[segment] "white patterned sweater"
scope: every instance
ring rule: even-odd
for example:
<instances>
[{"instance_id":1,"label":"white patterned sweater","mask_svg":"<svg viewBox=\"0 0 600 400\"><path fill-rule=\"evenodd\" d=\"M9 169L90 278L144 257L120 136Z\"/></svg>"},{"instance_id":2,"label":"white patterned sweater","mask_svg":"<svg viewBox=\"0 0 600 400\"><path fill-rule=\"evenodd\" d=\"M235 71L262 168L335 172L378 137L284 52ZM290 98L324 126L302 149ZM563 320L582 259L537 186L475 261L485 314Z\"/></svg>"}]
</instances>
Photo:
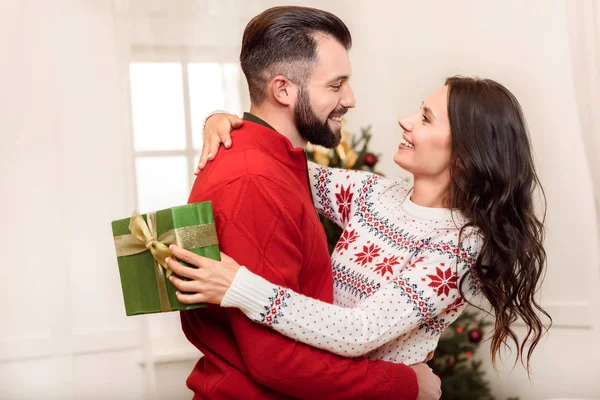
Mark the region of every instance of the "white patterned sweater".
<instances>
[{"instance_id":1,"label":"white patterned sweater","mask_svg":"<svg viewBox=\"0 0 600 400\"><path fill-rule=\"evenodd\" d=\"M239 308L250 318L298 341L347 357L365 355L370 359L409 364L423 362L436 345L443 330L456 319L467 303L458 290L461 278L474 264L480 250L482 239L472 227L463 231L460 249L458 239L460 228L465 222L458 212L447 209L422 207L410 202L410 188L402 179L390 179L366 172L327 168L309 162L309 173L313 200L318 211L345 229L332 256L334 284L334 305L322 302L273 284L242 267L222 301L221 306ZM479 287L473 275L468 273L462 286L464 295L469 299L477 293Z\"/></svg>"}]
</instances>

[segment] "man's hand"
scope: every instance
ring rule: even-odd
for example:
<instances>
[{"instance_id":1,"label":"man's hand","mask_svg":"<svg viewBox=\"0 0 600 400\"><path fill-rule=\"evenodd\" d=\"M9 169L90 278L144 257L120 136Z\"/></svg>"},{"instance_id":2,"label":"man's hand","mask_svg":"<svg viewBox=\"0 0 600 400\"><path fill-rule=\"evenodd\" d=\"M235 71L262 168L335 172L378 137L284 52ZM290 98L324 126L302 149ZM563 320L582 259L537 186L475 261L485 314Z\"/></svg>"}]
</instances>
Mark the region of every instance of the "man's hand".
<instances>
[{"instance_id":1,"label":"man's hand","mask_svg":"<svg viewBox=\"0 0 600 400\"><path fill-rule=\"evenodd\" d=\"M439 377L435 375L429 366L425 363L421 363L410 366L416 372L419 389L417 400L439 400L441 396L441 381Z\"/></svg>"}]
</instances>

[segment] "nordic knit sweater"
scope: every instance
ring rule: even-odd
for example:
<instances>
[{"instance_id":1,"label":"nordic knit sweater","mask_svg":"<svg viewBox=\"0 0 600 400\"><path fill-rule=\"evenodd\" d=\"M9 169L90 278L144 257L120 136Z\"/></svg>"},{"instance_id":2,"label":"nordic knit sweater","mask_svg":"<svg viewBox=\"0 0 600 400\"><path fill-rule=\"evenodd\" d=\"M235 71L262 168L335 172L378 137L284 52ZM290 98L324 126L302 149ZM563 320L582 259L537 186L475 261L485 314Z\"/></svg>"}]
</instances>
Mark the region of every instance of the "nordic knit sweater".
<instances>
[{"instance_id":1,"label":"nordic knit sweater","mask_svg":"<svg viewBox=\"0 0 600 400\"><path fill-rule=\"evenodd\" d=\"M188 202L212 201L221 251L248 265L250 270L276 284L287 287L298 293L329 303L333 300L333 278L325 235L314 208L308 185L305 152L301 149L294 149L289 140L282 135L257 123L246 121L243 127L232 134L233 144L229 150L221 152L197 177ZM415 399L419 391L414 371L409 366L359 358L344 358L292 340L252 321L237 309L210 306L206 308L181 312L182 327L188 339L204 354L187 380L187 385L195 394L194 399L271 399L288 398L327 399L355 398L366 399Z\"/></svg>"},{"instance_id":2,"label":"nordic knit sweater","mask_svg":"<svg viewBox=\"0 0 600 400\"><path fill-rule=\"evenodd\" d=\"M345 229L332 257L334 284L334 304L329 304L285 285L271 283L241 268L222 302L222 306L240 308L248 317L289 337L333 353L345 356L367 355L369 359L411 364L422 362L435 347L443 330L457 318L467 304L458 289L461 279L474 264L482 243L481 236L472 228L465 228L459 247L459 230L467 221L455 210L422 207L410 202L410 186L401 179L387 179L370 173L327 168L309 162L310 185L317 210ZM476 294L478 286L472 274L467 274L462 287L467 298Z\"/></svg>"}]
</instances>

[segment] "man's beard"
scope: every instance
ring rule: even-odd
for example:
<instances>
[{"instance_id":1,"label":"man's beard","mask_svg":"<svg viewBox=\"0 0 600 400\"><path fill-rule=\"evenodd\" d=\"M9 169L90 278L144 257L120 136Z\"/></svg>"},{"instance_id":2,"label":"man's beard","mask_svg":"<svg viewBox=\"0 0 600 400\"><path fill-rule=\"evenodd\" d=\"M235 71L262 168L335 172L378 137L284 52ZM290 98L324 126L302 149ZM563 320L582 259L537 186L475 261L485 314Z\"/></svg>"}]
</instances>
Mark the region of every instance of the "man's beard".
<instances>
[{"instance_id":1,"label":"man's beard","mask_svg":"<svg viewBox=\"0 0 600 400\"><path fill-rule=\"evenodd\" d=\"M319 145L328 148L334 148L341 142L341 127L335 131L331 129L327 120L323 123L314 113L311 107L308 91L304 87L300 87L299 90L298 98L294 112L294 121L297 129L301 136L309 142L315 145ZM340 116L347 112L348 108L338 108L331 113Z\"/></svg>"}]
</instances>

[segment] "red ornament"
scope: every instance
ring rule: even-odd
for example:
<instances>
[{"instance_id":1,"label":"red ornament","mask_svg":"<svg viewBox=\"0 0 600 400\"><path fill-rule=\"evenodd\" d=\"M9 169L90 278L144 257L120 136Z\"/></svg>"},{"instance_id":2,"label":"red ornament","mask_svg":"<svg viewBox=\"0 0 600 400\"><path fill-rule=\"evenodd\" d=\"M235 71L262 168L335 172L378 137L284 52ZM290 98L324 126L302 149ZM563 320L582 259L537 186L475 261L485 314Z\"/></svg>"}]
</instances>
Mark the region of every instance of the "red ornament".
<instances>
[{"instance_id":1,"label":"red ornament","mask_svg":"<svg viewBox=\"0 0 600 400\"><path fill-rule=\"evenodd\" d=\"M467 358L471 358L473 354L473 353L469 351L465 353L465 355Z\"/></svg>"},{"instance_id":2,"label":"red ornament","mask_svg":"<svg viewBox=\"0 0 600 400\"><path fill-rule=\"evenodd\" d=\"M482 331L476 328L474 329L472 329L469 333L469 341L473 343L480 343L483 337Z\"/></svg>"},{"instance_id":3,"label":"red ornament","mask_svg":"<svg viewBox=\"0 0 600 400\"><path fill-rule=\"evenodd\" d=\"M373 167L378 163L378 158L375 154L371 153L366 153L363 159L363 164L367 166L372 168Z\"/></svg>"},{"instance_id":4,"label":"red ornament","mask_svg":"<svg viewBox=\"0 0 600 400\"><path fill-rule=\"evenodd\" d=\"M456 330L458 333L462 333L464 330L465 329L461 326L458 326L456 329Z\"/></svg>"}]
</instances>

